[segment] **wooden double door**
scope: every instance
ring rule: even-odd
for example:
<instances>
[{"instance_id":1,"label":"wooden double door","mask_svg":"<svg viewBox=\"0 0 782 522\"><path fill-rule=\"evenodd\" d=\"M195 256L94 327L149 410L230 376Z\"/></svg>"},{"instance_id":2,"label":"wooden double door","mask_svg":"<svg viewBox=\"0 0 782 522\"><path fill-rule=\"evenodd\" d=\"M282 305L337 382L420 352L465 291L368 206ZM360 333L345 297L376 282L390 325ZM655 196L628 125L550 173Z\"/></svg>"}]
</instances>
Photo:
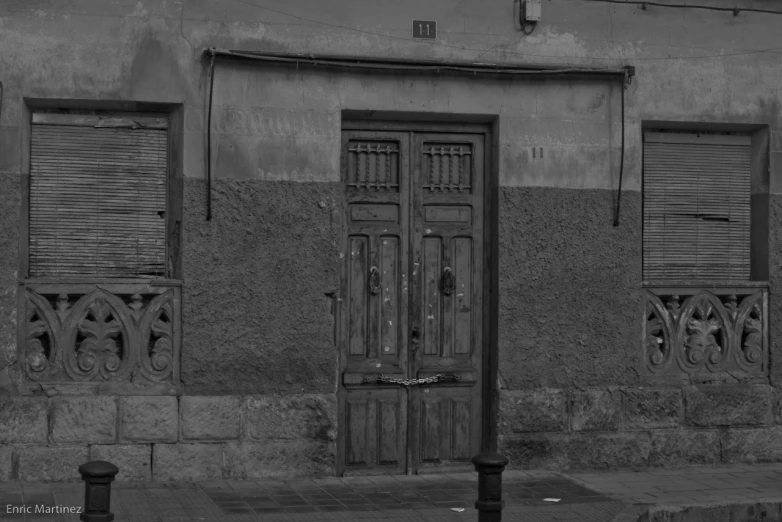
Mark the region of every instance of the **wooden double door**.
<instances>
[{"instance_id":1,"label":"wooden double door","mask_svg":"<svg viewBox=\"0 0 782 522\"><path fill-rule=\"evenodd\" d=\"M486 133L434 131L342 130L342 177L346 193L343 223L343 263L338 340L340 359L338 474L414 474L439 468L472 468L470 459L480 451L482 428L482 350L484 342L484 153Z\"/></svg>"}]
</instances>

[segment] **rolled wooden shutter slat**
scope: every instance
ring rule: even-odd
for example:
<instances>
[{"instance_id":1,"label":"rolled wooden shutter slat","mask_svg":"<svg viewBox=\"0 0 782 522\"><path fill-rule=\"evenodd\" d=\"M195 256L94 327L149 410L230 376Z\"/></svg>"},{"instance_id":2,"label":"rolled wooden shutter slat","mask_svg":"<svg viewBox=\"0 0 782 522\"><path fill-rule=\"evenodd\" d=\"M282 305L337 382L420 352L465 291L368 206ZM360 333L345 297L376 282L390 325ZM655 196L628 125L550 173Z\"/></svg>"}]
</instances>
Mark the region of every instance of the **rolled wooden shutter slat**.
<instances>
[{"instance_id":1,"label":"rolled wooden shutter slat","mask_svg":"<svg viewBox=\"0 0 782 522\"><path fill-rule=\"evenodd\" d=\"M163 277L165 273L166 230L165 217L167 194L167 134L165 129L103 127L99 128L84 125L40 124L33 121L31 136L31 167L29 229L30 276L78 275L110 277Z\"/></svg>"},{"instance_id":2,"label":"rolled wooden shutter slat","mask_svg":"<svg viewBox=\"0 0 782 522\"><path fill-rule=\"evenodd\" d=\"M673 280L692 279L707 280L724 279L741 280L750 278L750 140L746 136L658 133L645 133L644 146L643 195L644 199L643 263L644 280Z\"/></svg>"}]
</instances>

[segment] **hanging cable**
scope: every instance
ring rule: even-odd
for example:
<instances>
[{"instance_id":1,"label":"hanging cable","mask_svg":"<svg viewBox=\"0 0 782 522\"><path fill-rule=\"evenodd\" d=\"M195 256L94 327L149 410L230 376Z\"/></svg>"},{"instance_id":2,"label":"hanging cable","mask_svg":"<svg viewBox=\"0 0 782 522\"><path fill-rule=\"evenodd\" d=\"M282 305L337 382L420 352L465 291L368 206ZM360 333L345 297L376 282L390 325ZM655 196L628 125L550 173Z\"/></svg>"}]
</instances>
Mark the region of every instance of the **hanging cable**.
<instances>
[{"instance_id":1,"label":"hanging cable","mask_svg":"<svg viewBox=\"0 0 782 522\"><path fill-rule=\"evenodd\" d=\"M410 71L427 71L437 73L445 72L468 73L472 76L479 74L495 74L517 76L576 76L589 77L600 76L619 77L622 83L621 100L621 153L619 186L613 226L618 226L625 151L624 93L626 84L629 84L635 73L635 67L629 65L618 68L568 67L548 65L525 65L465 62L439 62L431 60L422 60L363 58L340 56L320 56L297 54L238 51L210 48L204 51L211 55L207 129L207 220L211 220L211 117L215 59L217 55L239 59L246 59L262 61L295 63L297 68L300 64L314 66L326 66L342 68Z\"/></svg>"},{"instance_id":2,"label":"hanging cable","mask_svg":"<svg viewBox=\"0 0 782 522\"><path fill-rule=\"evenodd\" d=\"M721 7L705 5L687 4L674 4L643 0L587 0L592 2L615 3L629 5L640 5L644 9L648 6L652 6L669 8L699 9L716 11L729 12L736 16L741 12L748 12L769 14L782 15L782 11L756 8L734 7Z\"/></svg>"},{"instance_id":3,"label":"hanging cable","mask_svg":"<svg viewBox=\"0 0 782 522\"><path fill-rule=\"evenodd\" d=\"M206 214L206 219L210 221L212 216L211 203L211 124L212 106L213 92L214 72L215 58L216 54L213 52L211 53L210 70L209 74L210 78L207 115L207 184L206 205L207 209Z\"/></svg>"},{"instance_id":4,"label":"hanging cable","mask_svg":"<svg viewBox=\"0 0 782 522\"><path fill-rule=\"evenodd\" d=\"M619 225L619 216L621 199L621 195L623 176L624 159L625 153L625 98L625 87L630 81L629 71L626 68L626 73L621 85L621 141L620 164L619 182L618 186L617 199L613 226L616 227Z\"/></svg>"},{"instance_id":5,"label":"hanging cable","mask_svg":"<svg viewBox=\"0 0 782 522\"><path fill-rule=\"evenodd\" d=\"M473 76L477 74L491 74L521 76L527 75L532 76L612 76L624 79L629 69L632 76L635 68L630 66L612 68L581 66L567 66L547 64L521 65L502 63L486 63L459 61L416 60L393 58L352 57L346 56L299 54L253 51L244 51L210 48L204 51L214 55L243 59L289 63L293 63L297 65L326 66L342 68L428 72L439 73L443 72L468 73Z\"/></svg>"},{"instance_id":6,"label":"hanging cable","mask_svg":"<svg viewBox=\"0 0 782 522\"><path fill-rule=\"evenodd\" d=\"M288 12L256 4L247 0L234 0L234 1L266 11L272 12L321 26L330 27L395 41L410 43L410 38L363 30L356 27L335 24L301 16ZM676 8L711 9L721 11L730 11L736 15L742 11L772 14L782 14L782 11L748 8L718 8L709 6L677 4L667 4L653 1L637 0L587 0L594 2L600 2L619 3L633 5L645 5ZM781 51L782 47L772 47L774 48L757 49L712 55L692 56L675 56L667 55L663 57L634 57L633 61L656 61L689 60L722 59L726 57ZM503 52L508 55L541 58L614 62L616 59L603 56L575 56L547 55L514 51L508 49ZM454 49L461 52L468 51L479 52L481 57L498 46L487 49L453 45L434 41L420 41L416 44L436 47Z\"/></svg>"}]
</instances>

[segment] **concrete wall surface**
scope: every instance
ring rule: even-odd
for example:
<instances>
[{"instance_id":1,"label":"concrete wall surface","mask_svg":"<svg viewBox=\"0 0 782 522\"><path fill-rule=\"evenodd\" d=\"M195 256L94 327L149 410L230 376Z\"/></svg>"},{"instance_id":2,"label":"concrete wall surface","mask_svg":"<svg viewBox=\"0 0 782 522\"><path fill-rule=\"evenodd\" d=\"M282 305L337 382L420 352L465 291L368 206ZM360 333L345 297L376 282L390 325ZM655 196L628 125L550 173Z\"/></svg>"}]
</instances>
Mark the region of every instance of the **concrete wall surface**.
<instances>
[{"instance_id":1,"label":"concrete wall surface","mask_svg":"<svg viewBox=\"0 0 782 522\"><path fill-rule=\"evenodd\" d=\"M278 477L281 469L296 475L333 474L336 455L338 348L330 293L339 290L341 219L344 195L339 165L343 111L383 111L496 122L499 231L499 295L498 328L499 446L517 467L665 466L782 460L782 347L782 271L782 118L779 32L782 8L767 0L702 0L703 6L780 11L774 14L572 0L542 1L542 19L528 36L513 26L513 0L352 1L348 0L181 1L5 0L0 7L0 315L0 480L76 480L76 465L90 457L121 462L125 480ZM155 102L183 104L184 180L181 388L177 395L75 393L62 388L24 392L17 324L22 197L25 99ZM768 285L769 362L759 378L649 382L643 373L640 310L642 295L642 127L650 125L768 129L768 184L757 190L769 194ZM624 94L624 154L620 223L613 226L621 159L622 89L618 80L577 77L515 78L308 68L218 58L215 66L211 128L212 220L205 220L206 141L209 47L254 51L613 68L633 64L636 72ZM437 20L437 40L413 40L409 32L412 20Z\"/></svg>"}]
</instances>

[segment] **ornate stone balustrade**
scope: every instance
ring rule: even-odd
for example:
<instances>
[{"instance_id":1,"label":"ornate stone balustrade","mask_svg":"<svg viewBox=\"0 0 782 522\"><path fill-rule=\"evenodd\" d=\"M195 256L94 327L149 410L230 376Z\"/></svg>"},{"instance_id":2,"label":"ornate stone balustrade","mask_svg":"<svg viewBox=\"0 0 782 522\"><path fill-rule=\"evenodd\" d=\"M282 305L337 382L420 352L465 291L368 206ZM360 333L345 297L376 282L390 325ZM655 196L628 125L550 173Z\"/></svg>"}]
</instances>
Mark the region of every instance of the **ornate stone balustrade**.
<instances>
[{"instance_id":1,"label":"ornate stone balustrade","mask_svg":"<svg viewBox=\"0 0 782 522\"><path fill-rule=\"evenodd\" d=\"M20 289L20 326L21 330L20 356L27 380L40 383L147 382L177 382L180 335L180 304L181 289L177 286L156 286L148 284L42 284L26 283Z\"/></svg>"},{"instance_id":2,"label":"ornate stone balustrade","mask_svg":"<svg viewBox=\"0 0 782 522\"><path fill-rule=\"evenodd\" d=\"M736 378L766 375L768 370L768 292L766 283L747 282L741 286L691 287L653 286L646 284L643 293L643 319L642 332L643 366L650 376L675 376L703 374L725 374Z\"/></svg>"}]
</instances>

